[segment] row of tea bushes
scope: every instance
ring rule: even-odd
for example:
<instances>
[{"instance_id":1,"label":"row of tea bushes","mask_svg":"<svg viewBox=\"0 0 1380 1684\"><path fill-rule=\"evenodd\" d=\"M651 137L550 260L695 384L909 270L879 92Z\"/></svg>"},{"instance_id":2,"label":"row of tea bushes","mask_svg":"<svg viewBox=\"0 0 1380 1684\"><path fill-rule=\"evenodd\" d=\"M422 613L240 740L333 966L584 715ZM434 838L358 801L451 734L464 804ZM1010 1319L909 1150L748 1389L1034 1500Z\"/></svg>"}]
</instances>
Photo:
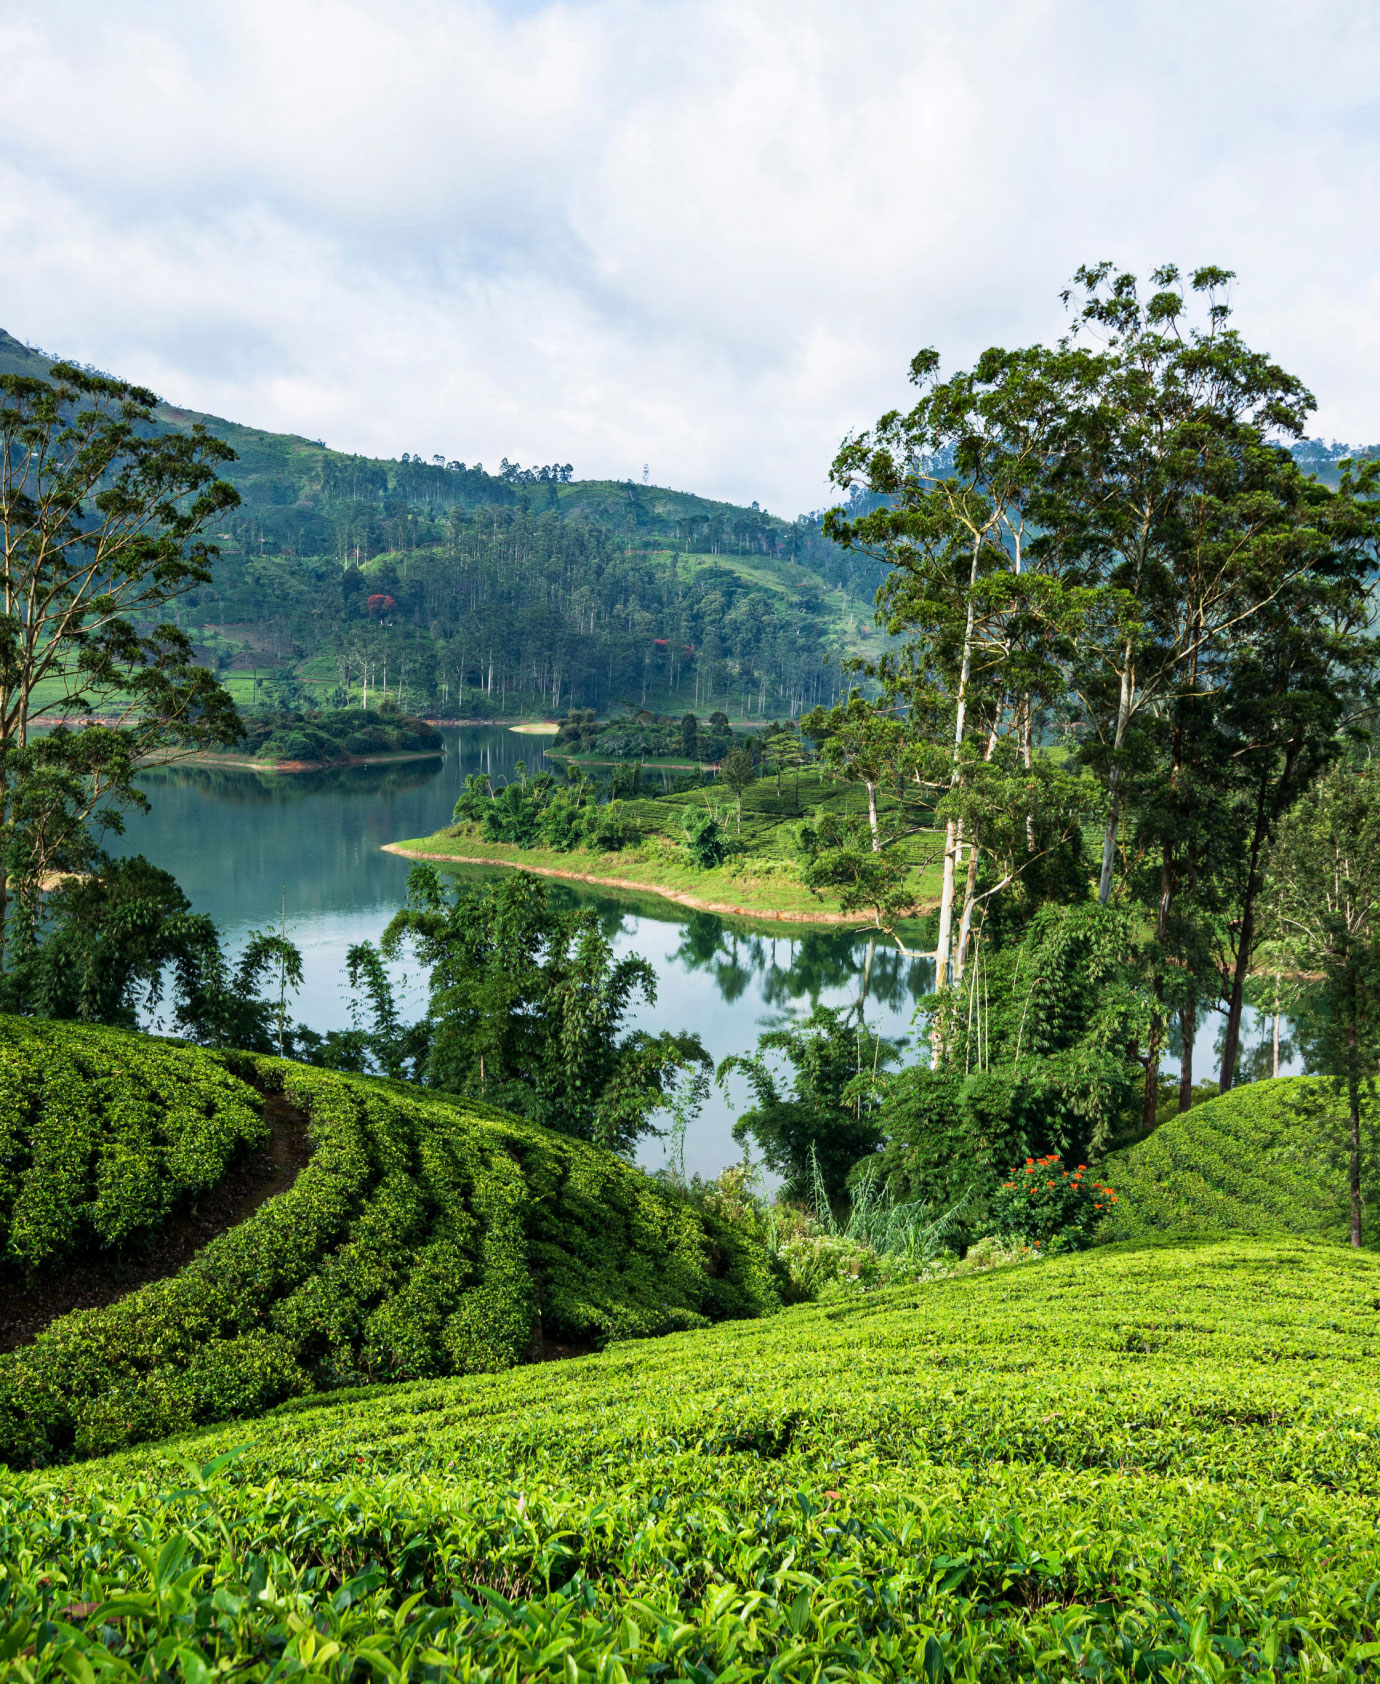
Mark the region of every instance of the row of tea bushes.
<instances>
[{"instance_id":1,"label":"row of tea bushes","mask_svg":"<svg viewBox=\"0 0 1380 1684\"><path fill-rule=\"evenodd\" d=\"M774 1267L763 1250L608 1154L473 1105L426 1096L422 1090L262 1058L236 1061L264 1091L280 1090L309 1117L312 1157L291 1188L206 1245L180 1273L144 1286L105 1308L75 1312L49 1325L31 1344L0 1358L0 1462L27 1466L156 1439L192 1425L256 1413L285 1398L363 1383L506 1368L553 1345L589 1348L610 1339L656 1334L780 1307ZM123 1057L138 1038L111 1037ZM154 1060L167 1052L144 1042Z\"/></svg>"},{"instance_id":2,"label":"row of tea bushes","mask_svg":"<svg viewBox=\"0 0 1380 1684\"><path fill-rule=\"evenodd\" d=\"M212 1054L142 1037L60 1023L0 1018L0 1259L34 1276L81 1253L115 1248L154 1232L179 1202L216 1184L237 1152L262 1143L268 1132L259 1095Z\"/></svg>"},{"instance_id":3,"label":"row of tea bushes","mask_svg":"<svg viewBox=\"0 0 1380 1684\"><path fill-rule=\"evenodd\" d=\"M1111 1240L1232 1232L1277 1232L1342 1242L1349 1238L1348 1117L1345 1094L1326 1078L1298 1077L1249 1083L1170 1118L1144 1140L1108 1159L1104 1172L1119 1196L1102 1232ZM1362 1227L1369 1244L1380 1244L1380 1214L1372 1209ZM1363 1116L1363 1133L1370 1146L1371 1116Z\"/></svg>"},{"instance_id":4,"label":"row of tea bushes","mask_svg":"<svg viewBox=\"0 0 1380 1684\"><path fill-rule=\"evenodd\" d=\"M1227 1243L1099 1250L613 1349L585 1360L289 1404L267 1418L84 1466L16 1477L0 1490L0 1656L12 1676L369 1679L893 1681L1374 1679L1380 1652L1380 1260L1329 1245L1240 1239Z\"/></svg>"}]
</instances>

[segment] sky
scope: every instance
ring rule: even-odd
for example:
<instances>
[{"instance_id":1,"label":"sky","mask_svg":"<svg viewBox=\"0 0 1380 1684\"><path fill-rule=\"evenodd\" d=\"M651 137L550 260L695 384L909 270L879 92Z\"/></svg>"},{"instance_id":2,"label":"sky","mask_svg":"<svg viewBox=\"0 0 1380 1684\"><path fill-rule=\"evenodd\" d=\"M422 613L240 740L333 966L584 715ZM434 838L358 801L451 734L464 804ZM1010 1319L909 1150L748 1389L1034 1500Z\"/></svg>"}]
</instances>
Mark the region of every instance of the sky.
<instances>
[{"instance_id":1,"label":"sky","mask_svg":"<svg viewBox=\"0 0 1380 1684\"><path fill-rule=\"evenodd\" d=\"M792 515L830 502L828 466L843 436L910 398L905 369L923 345L957 370L988 346L1055 338L1066 320L1058 294L1079 264L1106 258L1142 274L1161 262L1233 268L1236 326L1307 382L1319 400L1313 436L1380 442L1380 217L1380 11L1300 0L850 0L522 0L221 0L215 7L147 0L0 0L0 324L25 342L135 378L179 404L372 455L573 464L577 477L639 477Z\"/></svg>"}]
</instances>

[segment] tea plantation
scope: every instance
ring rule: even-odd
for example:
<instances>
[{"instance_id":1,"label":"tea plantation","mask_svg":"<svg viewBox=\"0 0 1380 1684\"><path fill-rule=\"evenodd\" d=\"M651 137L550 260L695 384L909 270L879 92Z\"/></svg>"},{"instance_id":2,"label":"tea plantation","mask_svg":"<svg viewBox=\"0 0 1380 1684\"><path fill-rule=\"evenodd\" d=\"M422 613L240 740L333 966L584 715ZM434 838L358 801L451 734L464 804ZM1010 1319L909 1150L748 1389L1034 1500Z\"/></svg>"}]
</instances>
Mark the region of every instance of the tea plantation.
<instances>
[{"instance_id":1,"label":"tea plantation","mask_svg":"<svg viewBox=\"0 0 1380 1684\"><path fill-rule=\"evenodd\" d=\"M0 1024L0 1213L10 1215L11 1246L40 1273L59 1253L114 1233L127 1195L142 1222L212 1176L235 1138L263 1129L260 1093L280 1093L310 1132L312 1155L290 1188L205 1245L186 1266L100 1307L65 1314L20 1348L0 1356L0 1462L19 1467L99 1453L214 1421L257 1413L288 1398L361 1383L508 1368L524 1359L778 1309L775 1266L763 1250L608 1154L474 1105L446 1102L413 1088L266 1059L193 1053L131 1034L10 1021Z\"/></svg>"},{"instance_id":2,"label":"tea plantation","mask_svg":"<svg viewBox=\"0 0 1380 1684\"><path fill-rule=\"evenodd\" d=\"M1105 1172L1120 1197L1107 1226L1108 1237L1119 1239L1240 1231L1281 1232L1345 1242L1349 1232L1346 1101L1326 1079L1298 1077L1246 1084L1169 1119L1144 1140L1109 1159ZM1374 1244L1378 1225L1372 1210L1362 1229ZM1370 1136L1369 1102L1363 1108L1363 1132Z\"/></svg>"},{"instance_id":3,"label":"tea plantation","mask_svg":"<svg viewBox=\"0 0 1380 1684\"><path fill-rule=\"evenodd\" d=\"M921 1680L1374 1678L1380 1651L1380 1260L1294 1239L1099 1250L612 1348L585 1359L290 1403L264 1418L94 1462L0 1479L0 1662L12 1678Z\"/></svg>"}]
</instances>

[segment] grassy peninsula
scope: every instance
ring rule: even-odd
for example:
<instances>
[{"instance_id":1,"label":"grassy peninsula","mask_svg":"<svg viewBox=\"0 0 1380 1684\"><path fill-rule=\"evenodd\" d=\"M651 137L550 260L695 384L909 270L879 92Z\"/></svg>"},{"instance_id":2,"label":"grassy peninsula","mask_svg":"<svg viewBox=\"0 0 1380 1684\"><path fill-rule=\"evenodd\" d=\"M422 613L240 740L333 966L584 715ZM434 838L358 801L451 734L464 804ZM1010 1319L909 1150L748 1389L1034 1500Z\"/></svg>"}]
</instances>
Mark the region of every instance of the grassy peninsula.
<instances>
[{"instance_id":1,"label":"grassy peninsula","mask_svg":"<svg viewBox=\"0 0 1380 1684\"><path fill-rule=\"evenodd\" d=\"M866 794L859 786L830 778L816 766L794 774L760 778L743 790L740 825L733 793L716 785L619 798L597 809L603 817L593 835L567 847L543 838L541 823L534 823L529 841L503 841L492 834L500 826L488 817L463 818L428 837L401 840L388 846L406 857L446 862L516 867L541 874L648 892L700 909L787 922L868 924L874 917L867 911L841 912L837 896L810 891L803 879L797 839L799 826L820 811L854 815L867 813ZM934 904L939 892L940 869L936 859L943 842L923 831L902 844L910 863L908 886L917 914ZM721 863L698 866L688 840L687 820L708 807L715 812L728 849ZM879 815L884 821L894 805L884 793L879 798Z\"/></svg>"}]
</instances>

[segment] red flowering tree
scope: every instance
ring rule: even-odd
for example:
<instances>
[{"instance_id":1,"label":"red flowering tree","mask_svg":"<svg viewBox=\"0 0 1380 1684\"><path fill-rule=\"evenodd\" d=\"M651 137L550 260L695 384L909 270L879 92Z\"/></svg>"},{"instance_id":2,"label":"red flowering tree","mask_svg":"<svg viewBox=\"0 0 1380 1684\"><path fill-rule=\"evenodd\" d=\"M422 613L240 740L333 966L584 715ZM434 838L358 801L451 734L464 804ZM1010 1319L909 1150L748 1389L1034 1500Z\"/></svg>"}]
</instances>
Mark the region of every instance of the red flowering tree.
<instances>
[{"instance_id":1,"label":"red flowering tree","mask_svg":"<svg viewBox=\"0 0 1380 1684\"><path fill-rule=\"evenodd\" d=\"M1036 1159L1028 1158L1023 1166L1014 1169L992 1198L990 1208L996 1232L1004 1238L1022 1240L1050 1253L1082 1249L1091 1243L1097 1227L1118 1199L1111 1186L1088 1176L1086 1164L1069 1171L1057 1153Z\"/></svg>"},{"instance_id":2,"label":"red flowering tree","mask_svg":"<svg viewBox=\"0 0 1380 1684\"><path fill-rule=\"evenodd\" d=\"M391 595L383 593L377 593L369 596L367 600L367 607L370 614L378 619L396 608L396 601Z\"/></svg>"}]
</instances>

